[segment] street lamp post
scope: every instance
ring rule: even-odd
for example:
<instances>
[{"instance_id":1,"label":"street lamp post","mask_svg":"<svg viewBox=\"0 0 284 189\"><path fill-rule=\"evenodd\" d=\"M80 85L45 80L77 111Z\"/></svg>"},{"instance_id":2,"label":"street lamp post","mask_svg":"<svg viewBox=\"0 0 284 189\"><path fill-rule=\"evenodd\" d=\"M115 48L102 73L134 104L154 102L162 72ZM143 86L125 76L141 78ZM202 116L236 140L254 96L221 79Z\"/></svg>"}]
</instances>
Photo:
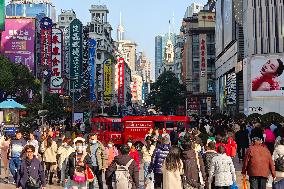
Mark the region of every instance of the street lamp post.
<instances>
[{"instance_id":1,"label":"street lamp post","mask_svg":"<svg viewBox=\"0 0 284 189\"><path fill-rule=\"evenodd\" d=\"M66 77L66 79L70 82L72 82L72 91L70 89L68 90L72 92L72 124L74 123L74 110L75 106L74 108L75 104L75 82L74 81L78 80L78 77L70 78Z\"/></svg>"}]
</instances>

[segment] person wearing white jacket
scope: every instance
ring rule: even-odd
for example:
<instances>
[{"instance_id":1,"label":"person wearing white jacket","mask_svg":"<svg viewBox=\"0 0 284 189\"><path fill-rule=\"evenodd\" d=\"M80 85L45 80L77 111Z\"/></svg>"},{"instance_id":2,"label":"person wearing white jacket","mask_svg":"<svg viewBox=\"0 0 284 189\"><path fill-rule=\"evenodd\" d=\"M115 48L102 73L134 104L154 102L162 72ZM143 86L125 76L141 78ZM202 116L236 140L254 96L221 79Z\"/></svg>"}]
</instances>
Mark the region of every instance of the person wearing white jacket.
<instances>
[{"instance_id":1,"label":"person wearing white jacket","mask_svg":"<svg viewBox=\"0 0 284 189\"><path fill-rule=\"evenodd\" d=\"M209 180L208 178L209 184L209 188L211 188L211 184L213 180L213 177L215 177L215 188L218 189L218 188L229 189L231 185L236 182L236 178L235 169L232 159L232 158L226 155L226 151L225 147L221 145L221 146L218 147L217 152L218 150L218 155L213 158L212 161L212 165L209 171Z\"/></svg>"},{"instance_id":2,"label":"person wearing white jacket","mask_svg":"<svg viewBox=\"0 0 284 189\"><path fill-rule=\"evenodd\" d=\"M66 165L66 162L68 158L71 153L75 152L75 150L72 146L72 139L70 138L64 138L62 145L58 148L57 154L58 158L58 175L57 173L58 179L58 183L64 184L63 181L65 181L61 178L64 178Z\"/></svg>"},{"instance_id":3,"label":"person wearing white jacket","mask_svg":"<svg viewBox=\"0 0 284 189\"><path fill-rule=\"evenodd\" d=\"M273 153L273 154L272 158L274 162L279 158L282 158L284 161L284 138L280 138L282 139L279 142L279 146L278 144ZM276 177L279 178L284 178L284 172L283 172L279 170L277 170L277 165L275 166L276 172ZM284 166L283 164L282 166Z\"/></svg>"}]
</instances>

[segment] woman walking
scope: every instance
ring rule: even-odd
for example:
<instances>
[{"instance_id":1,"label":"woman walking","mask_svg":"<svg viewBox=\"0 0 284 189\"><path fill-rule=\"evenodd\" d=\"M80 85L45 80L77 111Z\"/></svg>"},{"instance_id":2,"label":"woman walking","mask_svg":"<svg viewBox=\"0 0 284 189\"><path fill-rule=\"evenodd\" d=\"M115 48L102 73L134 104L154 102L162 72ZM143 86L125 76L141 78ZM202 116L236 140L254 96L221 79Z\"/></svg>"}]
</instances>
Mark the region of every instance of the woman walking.
<instances>
[{"instance_id":1,"label":"woman walking","mask_svg":"<svg viewBox=\"0 0 284 189\"><path fill-rule=\"evenodd\" d=\"M180 157L180 149L177 147L172 147L169 152L169 153L164 162L163 165L162 171L163 175L163 189L181 189L183 188L182 185L181 175L183 175L183 163Z\"/></svg>"},{"instance_id":2,"label":"woman walking","mask_svg":"<svg viewBox=\"0 0 284 189\"><path fill-rule=\"evenodd\" d=\"M49 136L46 141L43 142L41 148L42 153L43 151L43 162L45 162L46 176L49 181L49 184L52 185L53 185L52 178L53 180L53 176L56 171L56 167L57 159L56 161L57 149L57 145L55 141L54 142L50 136Z\"/></svg>"},{"instance_id":3,"label":"woman walking","mask_svg":"<svg viewBox=\"0 0 284 189\"><path fill-rule=\"evenodd\" d=\"M275 148L272 158L275 163L276 177L279 178L284 178L284 163L283 165L284 159L284 138L281 138L281 139L278 146Z\"/></svg>"},{"instance_id":4,"label":"woman walking","mask_svg":"<svg viewBox=\"0 0 284 189\"><path fill-rule=\"evenodd\" d=\"M44 170L40 160L37 159L34 154L35 152L35 147L32 145L27 145L24 150L26 154L26 156L23 160L18 173L16 184L16 188L22 187L22 189L45 189L46 182L45 179Z\"/></svg>"},{"instance_id":5,"label":"woman walking","mask_svg":"<svg viewBox=\"0 0 284 189\"><path fill-rule=\"evenodd\" d=\"M146 182L147 177L148 179L148 173L149 175L148 171L151 161L152 156L155 149L155 147L156 146L152 145L151 138L152 140L151 136L147 136L145 142L146 140L146 145L142 147L142 157L143 155L142 161L144 164L144 182Z\"/></svg>"},{"instance_id":6,"label":"woman walking","mask_svg":"<svg viewBox=\"0 0 284 189\"><path fill-rule=\"evenodd\" d=\"M70 178L71 181L69 189L87 189L87 179L85 173L86 168L92 166L92 162L91 158L87 152L86 151L85 143L85 139L79 137L75 139L74 140L76 151L71 154L67 160L67 162L65 172L65 182L66 184Z\"/></svg>"},{"instance_id":7,"label":"woman walking","mask_svg":"<svg viewBox=\"0 0 284 189\"><path fill-rule=\"evenodd\" d=\"M212 161L212 165L209 172L209 180L208 178L209 186L210 188L214 176L215 178L215 188L218 189L229 189L231 185L236 182L236 177L234 165L232 160L231 157L227 156L226 153L226 148L222 145L220 145L217 150L218 151L218 155L213 158Z\"/></svg>"},{"instance_id":8,"label":"woman walking","mask_svg":"<svg viewBox=\"0 0 284 189\"><path fill-rule=\"evenodd\" d=\"M8 182L9 173L8 168L8 162L9 164L8 155L8 150L10 145L11 139L10 137L6 136L4 137L4 141L2 142L0 147L1 151L1 157L3 165L5 178L5 182Z\"/></svg>"}]
</instances>

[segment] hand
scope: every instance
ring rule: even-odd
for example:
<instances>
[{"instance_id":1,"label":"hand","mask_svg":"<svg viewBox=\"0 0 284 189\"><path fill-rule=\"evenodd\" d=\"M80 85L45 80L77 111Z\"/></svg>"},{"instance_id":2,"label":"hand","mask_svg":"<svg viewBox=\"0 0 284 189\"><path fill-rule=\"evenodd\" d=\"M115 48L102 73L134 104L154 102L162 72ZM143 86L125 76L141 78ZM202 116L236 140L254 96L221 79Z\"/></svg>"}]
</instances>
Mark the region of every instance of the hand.
<instances>
[{"instance_id":1,"label":"hand","mask_svg":"<svg viewBox=\"0 0 284 189\"><path fill-rule=\"evenodd\" d=\"M41 187L41 189L46 189L46 187Z\"/></svg>"},{"instance_id":2,"label":"hand","mask_svg":"<svg viewBox=\"0 0 284 189\"><path fill-rule=\"evenodd\" d=\"M246 178L246 174L242 174L243 178Z\"/></svg>"},{"instance_id":3,"label":"hand","mask_svg":"<svg viewBox=\"0 0 284 189\"><path fill-rule=\"evenodd\" d=\"M106 170L105 168L102 168L102 169L103 174Z\"/></svg>"}]
</instances>

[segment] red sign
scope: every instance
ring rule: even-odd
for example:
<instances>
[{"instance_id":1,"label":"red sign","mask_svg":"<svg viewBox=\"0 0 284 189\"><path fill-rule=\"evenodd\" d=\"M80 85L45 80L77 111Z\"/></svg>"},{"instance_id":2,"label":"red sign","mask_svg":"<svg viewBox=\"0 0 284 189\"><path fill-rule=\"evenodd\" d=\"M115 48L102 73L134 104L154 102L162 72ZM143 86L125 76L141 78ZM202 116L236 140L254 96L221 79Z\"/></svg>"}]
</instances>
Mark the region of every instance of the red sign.
<instances>
[{"instance_id":1,"label":"red sign","mask_svg":"<svg viewBox=\"0 0 284 189\"><path fill-rule=\"evenodd\" d=\"M201 64L200 68L201 72L200 76L203 77L205 77L206 63L205 55L206 51L206 42L203 38L201 41L201 47L200 45L201 53Z\"/></svg>"},{"instance_id":2,"label":"red sign","mask_svg":"<svg viewBox=\"0 0 284 189\"><path fill-rule=\"evenodd\" d=\"M125 70L124 66L125 68L124 62L124 58L119 58L118 61L118 103L122 105L124 104L124 87L125 83L124 82L124 76L125 78L124 73Z\"/></svg>"}]
</instances>

